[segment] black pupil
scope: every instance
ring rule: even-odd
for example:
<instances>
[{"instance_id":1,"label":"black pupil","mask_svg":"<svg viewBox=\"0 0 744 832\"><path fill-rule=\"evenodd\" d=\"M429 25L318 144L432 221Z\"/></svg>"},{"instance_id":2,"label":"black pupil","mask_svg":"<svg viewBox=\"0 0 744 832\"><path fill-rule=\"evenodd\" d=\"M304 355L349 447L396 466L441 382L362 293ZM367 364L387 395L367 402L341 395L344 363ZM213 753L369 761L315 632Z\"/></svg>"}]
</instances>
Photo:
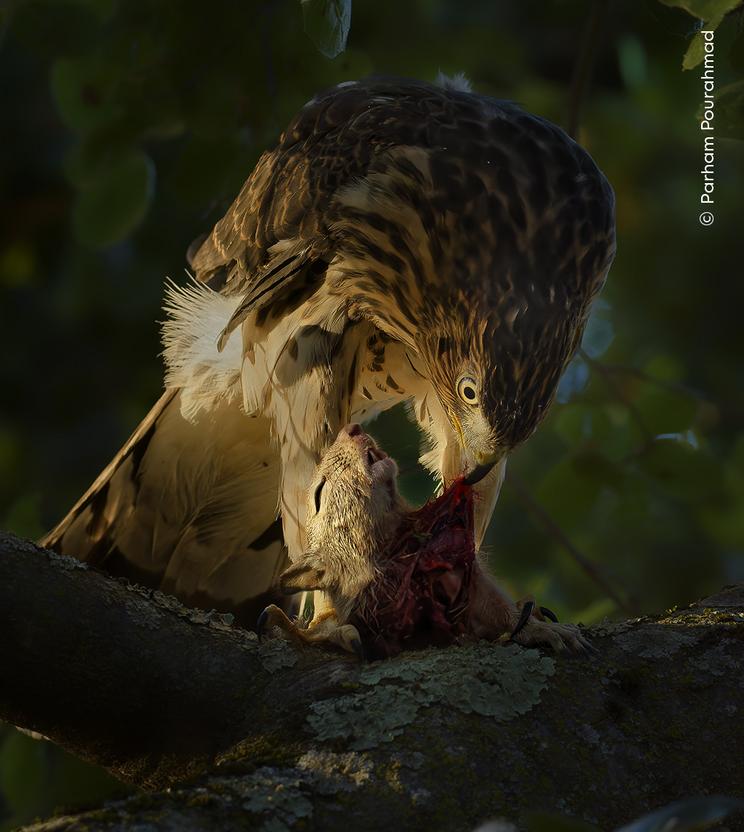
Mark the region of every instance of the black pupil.
<instances>
[{"instance_id":1,"label":"black pupil","mask_svg":"<svg viewBox=\"0 0 744 832\"><path fill-rule=\"evenodd\" d=\"M469 386L465 386L463 391L466 398L470 400L475 400L475 392L473 388Z\"/></svg>"},{"instance_id":2,"label":"black pupil","mask_svg":"<svg viewBox=\"0 0 744 832\"><path fill-rule=\"evenodd\" d=\"M315 492L314 499L315 503L316 513L320 511L320 504L322 491L326 481L324 477L317 487Z\"/></svg>"}]
</instances>

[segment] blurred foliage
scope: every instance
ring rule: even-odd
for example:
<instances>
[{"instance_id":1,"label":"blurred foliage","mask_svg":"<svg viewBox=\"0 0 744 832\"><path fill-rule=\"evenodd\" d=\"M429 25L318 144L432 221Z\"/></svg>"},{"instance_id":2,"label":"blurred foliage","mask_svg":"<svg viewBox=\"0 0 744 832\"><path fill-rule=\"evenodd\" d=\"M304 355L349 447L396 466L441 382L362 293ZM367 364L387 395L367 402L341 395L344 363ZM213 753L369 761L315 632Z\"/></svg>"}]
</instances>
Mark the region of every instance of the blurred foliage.
<instances>
[{"instance_id":1,"label":"blurred foliage","mask_svg":"<svg viewBox=\"0 0 744 832\"><path fill-rule=\"evenodd\" d=\"M58 519L93 479L155 400L162 384L157 322L165 275L179 275L189 242L220 218L258 158L298 108L322 87L375 72L425 78L463 70L479 91L513 99L558 123L566 123L577 47L590 10L591 0L496 2L492 0L357 0L351 26L348 0L214 0L209 4L169 0L20 0L0 9L0 70L4 95L0 134L0 280L3 350L0 420L0 526L34 537ZM618 206L618 257L579 354L564 377L556 405L534 438L515 454L487 542L493 567L516 596L531 592L564 617L590 621L622 613L590 574L601 573L631 610L652 611L693 599L744 576L744 353L741 204L744 135L742 13L731 0L667 0L663 3L609 3L591 84L582 105L580 137L614 184ZM82 764L6 730L0 749L0 809L7 828L57 805L93 796L71 784ZM683 72L698 48L696 16L716 31L716 147L715 224L699 226L702 144L698 122L703 90L698 71ZM415 463L418 437L400 409L380 417L374 432L400 460L406 493L420 501L431 487ZM566 541L593 566L588 570L570 553Z\"/></svg>"},{"instance_id":2,"label":"blurred foliage","mask_svg":"<svg viewBox=\"0 0 744 832\"><path fill-rule=\"evenodd\" d=\"M125 797L131 790L99 769L84 763L48 742L38 740L0 724L0 829L10 829L66 807L73 809L95 804L106 798Z\"/></svg>"}]
</instances>

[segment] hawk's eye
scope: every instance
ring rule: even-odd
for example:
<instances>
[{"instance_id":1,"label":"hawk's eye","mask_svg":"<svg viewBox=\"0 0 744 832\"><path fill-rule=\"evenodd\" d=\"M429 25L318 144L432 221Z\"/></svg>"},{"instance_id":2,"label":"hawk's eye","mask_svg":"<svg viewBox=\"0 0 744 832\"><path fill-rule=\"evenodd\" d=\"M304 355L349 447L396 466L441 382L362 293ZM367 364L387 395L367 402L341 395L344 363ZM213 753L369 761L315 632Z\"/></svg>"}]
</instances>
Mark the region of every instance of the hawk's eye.
<instances>
[{"instance_id":1,"label":"hawk's eye","mask_svg":"<svg viewBox=\"0 0 744 832\"><path fill-rule=\"evenodd\" d=\"M470 376L464 376L459 379L457 386L458 396L466 403L472 405L476 405L478 402L477 382Z\"/></svg>"},{"instance_id":2,"label":"hawk's eye","mask_svg":"<svg viewBox=\"0 0 744 832\"><path fill-rule=\"evenodd\" d=\"M316 488L314 495L314 500L316 511L316 513L320 511L321 501L321 497L324 486L326 482L325 476L323 477Z\"/></svg>"}]
</instances>

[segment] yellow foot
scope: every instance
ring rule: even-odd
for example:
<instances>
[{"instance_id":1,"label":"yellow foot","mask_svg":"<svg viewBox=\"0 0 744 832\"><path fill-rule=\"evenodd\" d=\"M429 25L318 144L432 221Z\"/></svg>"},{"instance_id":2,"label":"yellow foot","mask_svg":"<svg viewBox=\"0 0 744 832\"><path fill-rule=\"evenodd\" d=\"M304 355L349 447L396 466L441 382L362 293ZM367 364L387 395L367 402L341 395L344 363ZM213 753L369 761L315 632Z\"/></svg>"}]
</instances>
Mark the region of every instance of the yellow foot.
<instances>
[{"instance_id":1,"label":"yellow foot","mask_svg":"<svg viewBox=\"0 0 744 832\"><path fill-rule=\"evenodd\" d=\"M306 628L300 627L293 621L277 606L272 604L265 608L259 617L257 628L259 639L270 633L275 637L281 637L298 644L304 645L308 644L315 645L331 644L339 647L347 652L356 654L360 659L364 659L364 650L358 630L352 625L348 624L339 625L334 611L326 611L315 617Z\"/></svg>"}]
</instances>

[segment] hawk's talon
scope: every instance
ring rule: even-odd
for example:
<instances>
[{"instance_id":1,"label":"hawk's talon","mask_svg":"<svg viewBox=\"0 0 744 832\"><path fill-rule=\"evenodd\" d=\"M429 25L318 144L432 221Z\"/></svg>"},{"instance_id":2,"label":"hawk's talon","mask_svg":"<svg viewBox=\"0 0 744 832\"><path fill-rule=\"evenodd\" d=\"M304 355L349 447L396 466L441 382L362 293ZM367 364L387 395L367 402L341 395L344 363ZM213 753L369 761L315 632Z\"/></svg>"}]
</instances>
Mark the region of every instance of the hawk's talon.
<instances>
[{"instance_id":1,"label":"hawk's talon","mask_svg":"<svg viewBox=\"0 0 744 832\"><path fill-rule=\"evenodd\" d=\"M534 601L530 600L525 602L521 610L519 621L510 634L510 638L512 639L524 628L532 614L535 605Z\"/></svg>"},{"instance_id":2,"label":"hawk's talon","mask_svg":"<svg viewBox=\"0 0 744 832\"><path fill-rule=\"evenodd\" d=\"M266 624L269 615L268 608L264 608L264 610L260 614L257 620L256 625L256 631L259 643L261 642L263 637Z\"/></svg>"},{"instance_id":3,"label":"hawk's talon","mask_svg":"<svg viewBox=\"0 0 744 832\"><path fill-rule=\"evenodd\" d=\"M539 609L540 613L554 623L560 623L558 618L548 607L541 606Z\"/></svg>"},{"instance_id":4,"label":"hawk's talon","mask_svg":"<svg viewBox=\"0 0 744 832\"><path fill-rule=\"evenodd\" d=\"M259 641L265 639L269 634L282 638L299 646L315 645L320 646L336 646L349 653L353 653L362 661L366 660L366 654L358 630L352 625L346 624L340 625L333 609L328 609L316 616L306 628L300 626L296 620L291 620L282 609L273 604L269 604L258 617L256 628Z\"/></svg>"},{"instance_id":5,"label":"hawk's talon","mask_svg":"<svg viewBox=\"0 0 744 832\"><path fill-rule=\"evenodd\" d=\"M588 641L576 625L558 623L551 611L542 607L535 609L534 601L526 600L516 605L516 611L520 612L519 620L511 635L503 635L500 641L513 641L526 647L537 645L546 645L556 653L582 655L589 655L598 652Z\"/></svg>"}]
</instances>

